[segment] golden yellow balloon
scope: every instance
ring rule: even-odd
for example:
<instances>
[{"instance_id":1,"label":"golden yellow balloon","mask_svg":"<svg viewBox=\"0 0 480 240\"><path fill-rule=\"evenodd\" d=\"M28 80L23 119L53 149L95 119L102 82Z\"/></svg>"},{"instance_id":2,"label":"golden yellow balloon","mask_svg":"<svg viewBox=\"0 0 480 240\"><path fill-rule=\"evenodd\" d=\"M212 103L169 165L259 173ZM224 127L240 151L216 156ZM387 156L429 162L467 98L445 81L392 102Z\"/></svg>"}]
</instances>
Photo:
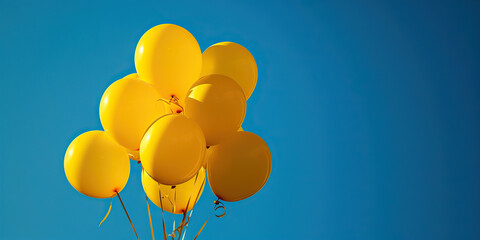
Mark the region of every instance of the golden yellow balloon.
<instances>
[{"instance_id":1,"label":"golden yellow balloon","mask_svg":"<svg viewBox=\"0 0 480 240\"><path fill-rule=\"evenodd\" d=\"M244 119L246 111L246 101L243 92L238 84L228 77L221 75L208 75L195 82L190 89L185 100L185 115L195 121L202 129L205 136L207 145L212 146L219 143L223 140L234 134L241 125Z\"/></svg>"},{"instance_id":2,"label":"golden yellow balloon","mask_svg":"<svg viewBox=\"0 0 480 240\"><path fill-rule=\"evenodd\" d=\"M219 74L227 76L236 81L241 87L247 99L251 96L255 88L258 76L257 65L251 53L245 48L237 43L229 42L221 42L211 46L204 51L202 55L202 69L201 76L204 76L212 74Z\"/></svg>"},{"instance_id":3,"label":"golden yellow balloon","mask_svg":"<svg viewBox=\"0 0 480 240\"><path fill-rule=\"evenodd\" d=\"M109 198L122 190L128 181L130 170L130 163L126 151L109 136L104 131L90 131L80 135L72 141L66 152L64 160L64 168L66 176L71 185L78 191L88 196L96 198Z\"/></svg>"},{"instance_id":4,"label":"golden yellow balloon","mask_svg":"<svg viewBox=\"0 0 480 240\"><path fill-rule=\"evenodd\" d=\"M198 79L201 69L202 59L200 47L192 34L182 27L172 24L161 24L150 29L142 36L137 45L135 53L135 65L138 74L142 80L153 84L163 99L170 100L173 95L182 100L188 89L194 81Z\"/></svg>"},{"instance_id":5,"label":"golden yellow balloon","mask_svg":"<svg viewBox=\"0 0 480 240\"><path fill-rule=\"evenodd\" d=\"M126 77L115 82L108 87L102 97L99 110L101 123L106 132L116 140L119 144L131 150L138 150L140 145L141 140L148 127L158 118L170 112L167 104L162 101L157 100L161 98L152 85L133 77Z\"/></svg>"},{"instance_id":6,"label":"golden yellow balloon","mask_svg":"<svg viewBox=\"0 0 480 240\"><path fill-rule=\"evenodd\" d=\"M212 150L208 150L211 148L207 147L205 156L203 164L203 166L206 170L207 168L207 160L209 157L209 155ZM236 131L244 131L242 127L241 127Z\"/></svg>"},{"instance_id":7,"label":"golden yellow balloon","mask_svg":"<svg viewBox=\"0 0 480 240\"><path fill-rule=\"evenodd\" d=\"M194 208L203 191L204 183L206 176L205 171L202 167L196 176L184 183L177 185L173 188L169 185L165 185L159 184L144 171L142 171L142 182L143 188L146 194L151 201L160 208L163 206L163 210L176 214L181 214L189 211ZM161 190L162 198L162 203L160 203L159 190ZM187 202L188 204L188 210L187 207Z\"/></svg>"},{"instance_id":8,"label":"golden yellow balloon","mask_svg":"<svg viewBox=\"0 0 480 240\"><path fill-rule=\"evenodd\" d=\"M124 77L122 78L132 78L139 79L139 77L137 73L134 73L127 75Z\"/></svg>"},{"instance_id":9,"label":"golden yellow balloon","mask_svg":"<svg viewBox=\"0 0 480 240\"><path fill-rule=\"evenodd\" d=\"M210 147L208 157L208 170L207 172L210 186L215 195L223 200L232 202L242 200L251 196L258 192L265 184L270 174L272 164L271 153L265 141L255 134L248 132L238 132L226 141L216 146Z\"/></svg>"},{"instance_id":10,"label":"golden yellow balloon","mask_svg":"<svg viewBox=\"0 0 480 240\"><path fill-rule=\"evenodd\" d=\"M141 142L140 149L140 157L145 171L158 182L165 185L177 185L185 182L192 178L201 168L205 154L206 145L204 136L201 129L193 120L189 119L183 115L176 114L164 115L159 119L149 128Z\"/></svg>"}]
</instances>

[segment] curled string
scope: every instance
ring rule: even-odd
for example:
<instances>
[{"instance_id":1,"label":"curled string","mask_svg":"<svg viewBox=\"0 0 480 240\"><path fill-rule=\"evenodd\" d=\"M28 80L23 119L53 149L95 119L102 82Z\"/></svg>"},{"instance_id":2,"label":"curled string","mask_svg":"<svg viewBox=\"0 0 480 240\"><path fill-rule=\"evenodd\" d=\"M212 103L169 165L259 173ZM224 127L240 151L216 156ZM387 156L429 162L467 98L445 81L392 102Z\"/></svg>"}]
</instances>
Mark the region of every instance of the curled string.
<instances>
[{"instance_id":1,"label":"curled string","mask_svg":"<svg viewBox=\"0 0 480 240\"><path fill-rule=\"evenodd\" d=\"M116 191L118 197L121 203L123 208L130 223L135 234L137 238L137 240L138 238L139 240L138 235L131 220L122 200L118 191Z\"/></svg>"},{"instance_id":2,"label":"curled string","mask_svg":"<svg viewBox=\"0 0 480 240\"><path fill-rule=\"evenodd\" d=\"M99 224L99 228L100 227L102 223L106 220L110 213L112 207L112 203L114 195L113 194L110 198L111 202L110 200L110 205L107 213L103 219Z\"/></svg>"},{"instance_id":3,"label":"curled string","mask_svg":"<svg viewBox=\"0 0 480 240\"><path fill-rule=\"evenodd\" d=\"M218 199L214 201L214 208L215 216L219 218L221 218L225 216L226 214L226 210L225 205L221 202L219 198ZM219 209L223 209L223 213L222 214L218 214L217 211Z\"/></svg>"},{"instance_id":4,"label":"curled string","mask_svg":"<svg viewBox=\"0 0 480 240\"><path fill-rule=\"evenodd\" d=\"M152 221L151 214L148 201L148 197L146 195L146 200L148 212L150 224L152 236L152 240L155 240L154 235L153 226Z\"/></svg>"}]
</instances>

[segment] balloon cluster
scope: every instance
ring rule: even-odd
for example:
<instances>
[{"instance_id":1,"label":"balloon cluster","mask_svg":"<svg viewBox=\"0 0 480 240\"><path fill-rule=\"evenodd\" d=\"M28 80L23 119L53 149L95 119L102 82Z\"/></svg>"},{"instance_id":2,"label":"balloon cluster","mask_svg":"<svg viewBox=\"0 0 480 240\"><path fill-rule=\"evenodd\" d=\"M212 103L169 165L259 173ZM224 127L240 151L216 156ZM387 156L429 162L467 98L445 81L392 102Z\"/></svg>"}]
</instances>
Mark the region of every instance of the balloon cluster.
<instances>
[{"instance_id":1,"label":"balloon cluster","mask_svg":"<svg viewBox=\"0 0 480 240\"><path fill-rule=\"evenodd\" d=\"M250 197L261 189L268 179L271 169L271 154L265 141L253 133L243 131L241 126L246 113L246 102L254 90L257 80L257 68L254 58L247 49L237 43L223 42L211 46L202 53L197 42L190 32L179 26L171 24L162 24L149 29L138 42L135 53L135 65L137 72L116 81L107 88L101 99L99 115L104 131L91 131L81 134L68 147L64 161L65 172L68 180L75 189L88 196L96 198L111 198L118 195L126 185L130 172L130 158L142 164L143 170L141 174L143 188L149 199L164 210L176 214L184 213L192 209L202 192L206 177L213 192L219 199L226 201L237 201Z\"/></svg>"}]
</instances>

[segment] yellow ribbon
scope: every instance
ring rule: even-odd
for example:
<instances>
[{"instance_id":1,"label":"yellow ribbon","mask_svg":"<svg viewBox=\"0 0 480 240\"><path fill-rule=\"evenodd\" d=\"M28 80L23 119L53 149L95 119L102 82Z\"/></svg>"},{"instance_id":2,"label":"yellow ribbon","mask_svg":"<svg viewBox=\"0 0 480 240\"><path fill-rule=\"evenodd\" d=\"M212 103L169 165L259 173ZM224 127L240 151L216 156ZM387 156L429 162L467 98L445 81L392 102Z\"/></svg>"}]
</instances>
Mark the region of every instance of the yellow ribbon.
<instances>
[{"instance_id":1,"label":"yellow ribbon","mask_svg":"<svg viewBox=\"0 0 480 240\"><path fill-rule=\"evenodd\" d=\"M214 207L215 216L219 218L221 218L225 216L226 214L226 209L223 203L223 202L220 201L220 199L218 199L214 201L215 206ZM222 209L225 211L221 214L218 214L216 213L218 209Z\"/></svg>"},{"instance_id":2,"label":"yellow ribbon","mask_svg":"<svg viewBox=\"0 0 480 240\"><path fill-rule=\"evenodd\" d=\"M152 235L152 239L155 240L154 235L153 226L152 221L151 214L148 201L148 197L146 195L146 200L148 212L149 218L151 229Z\"/></svg>"},{"instance_id":3,"label":"yellow ribbon","mask_svg":"<svg viewBox=\"0 0 480 240\"><path fill-rule=\"evenodd\" d=\"M110 213L112 207L112 203L114 195L113 197L113 194L110 198L111 201L110 204L109 208L107 213L103 219L99 224L99 228L100 227L102 223L106 220Z\"/></svg>"},{"instance_id":4,"label":"yellow ribbon","mask_svg":"<svg viewBox=\"0 0 480 240\"><path fill-rule=\"evenodd\" d=\"M137 238L137 240L138 238L139 240L138 235L131 220L127 211L120 196L119 192L116 192L119 199L125 212L128 219Z\"/></svg>"}]
</instances>

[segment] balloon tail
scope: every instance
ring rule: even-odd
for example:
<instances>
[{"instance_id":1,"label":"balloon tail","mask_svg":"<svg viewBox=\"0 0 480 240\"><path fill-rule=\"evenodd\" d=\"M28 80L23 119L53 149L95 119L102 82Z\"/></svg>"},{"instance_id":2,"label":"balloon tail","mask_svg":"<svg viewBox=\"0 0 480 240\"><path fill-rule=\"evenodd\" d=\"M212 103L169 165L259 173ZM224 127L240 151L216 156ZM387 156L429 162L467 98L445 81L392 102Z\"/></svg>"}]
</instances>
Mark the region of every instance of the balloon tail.
<instances>
[{"instance_id":1,"label":"balloon tail","mask_svg":"<svg viewBox=\"0 0 480 240\"><path fill-rule=\"evenodd\" d=\"M110 203L109 209L108 209L107 213L103 219L99 224L99 228L100 227L102 223L106 220L110 213L112 206L113 197L114 196L110 197L111 202Z\"/></svg>"},{"instance_id":2,"label":"balloon tail","mask_svg":"<svg viewBox=\"0 0 480 240\"><path fill-rule=\"evenodd\" d=\"M121 198L119 192L116 192L119 199L125 212L128 219L136 236L138 238L136 239L140 239L138 237L138 235L135 229L132 220L131 222L131 218L130 218L128 213Z\"/></svg>"},{"instance_id":3,"label":"balloon tail","mask_svg":"<svg viewBox=\"0 0 480 240\"><path fill-rule=\"evenodd\" d=\"M219 198L218 199L214 201L215 206L214 207L215 216L219 218L221 218L225 216L226 214L226 209L223 203L224 202L221 202ZM219 209L223 209L223 213L222 214L218 214L217 211Z\"/></svg>"},{"instance_id":4,"label":"balloon tail","mask_svg":"<svg viewBox=\"0 0 480 240\"><path fill-rule=\"evenodd\" d=\"M151 214L148 201L148 197L146 195L146 200L148 212L150 224L152 236L152 240L155 240L154 235L153 226L152 221Z\"/></svg>"}]
</instances>

